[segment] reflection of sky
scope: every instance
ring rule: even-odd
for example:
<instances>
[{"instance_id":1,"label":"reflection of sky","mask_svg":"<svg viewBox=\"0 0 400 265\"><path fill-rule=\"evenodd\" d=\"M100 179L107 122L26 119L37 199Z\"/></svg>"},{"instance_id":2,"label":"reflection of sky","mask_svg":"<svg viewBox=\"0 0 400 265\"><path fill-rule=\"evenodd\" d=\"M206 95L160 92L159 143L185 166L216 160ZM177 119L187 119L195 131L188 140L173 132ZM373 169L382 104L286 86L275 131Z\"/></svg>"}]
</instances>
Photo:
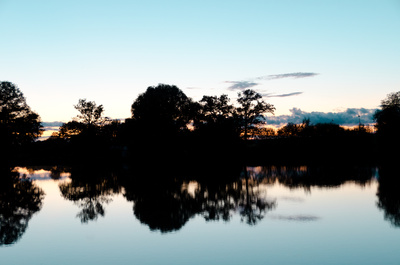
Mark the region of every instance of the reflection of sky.
<instances>
[{"instance_id":1,"label":"reflection of sky","mask_svg":"<svg viewBox=\"0 0 400 265\"><path fill-rule=\"evenodd\" d=\"M51 179L51 171L46 170L44 169L36 170L32 170L22 167L16 167L15 170L22 175L26 175L29 179L36 180L42 180ZM61 174L60 172L60 179L65 179L70 177L70 173L66 172L62 172Z\"/></svg>"},{"instance_id":2,"label":"reflection of sky","mask_svg":"<svg viewBox=\"0 0 400 265\"><path fill-rule=\"evenodd\" d=\"M364 187L348 182L338 187L332 188L312 187L308 192L301 188L290 189L278 183L272 184L262 184L258 189L269 198L277 198L277 207L266 214L265 218L254 226L249 226L240 221L240 216L236 215L228 222L207 222L200 216L190 219L182 229L172 233L162 234L158 232L151 232L147 226L140 223L133 215L133 205L120 194L114 196L111 203L107 205L105 218L101 218L87 225L82 225L76 217L77 207L74 203L61 198L57 181L47 179L34 181L46 194L42 210L34 215L24 236L17 244L7 248L0 248L0 255L4 264L97 264L261 264L384 264L397 264L400 259L398 248L400 241L400 229L394 229L383 219L382 212L375 207L377 182L373 181ZM300 221L292 217L318 217L314 220ZM196 182L190 182L186 187L189 191L196 188Z\"/></svg>"},{"instance_id":3,"label":"reflection of sky","mask_svg":"<svg viewBox=\"0 0 400 265\"><path fill-rule=\"evenodd\" d=\"M44 130L43 134L41 136L38 140L44 140L50 137L54 132L58 132L60 127L58 126L45 126L43 128Z\"/></svg>"}]
</instances>

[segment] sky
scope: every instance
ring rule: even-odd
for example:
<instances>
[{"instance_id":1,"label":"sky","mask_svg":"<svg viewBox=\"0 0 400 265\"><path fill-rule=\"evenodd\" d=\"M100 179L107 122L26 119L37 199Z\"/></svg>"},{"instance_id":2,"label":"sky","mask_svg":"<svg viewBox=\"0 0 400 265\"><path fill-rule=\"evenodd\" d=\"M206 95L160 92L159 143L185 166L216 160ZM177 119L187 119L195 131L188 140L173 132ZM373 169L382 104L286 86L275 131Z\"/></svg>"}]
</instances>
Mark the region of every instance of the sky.
<instances>
[{"instance_id":1,"label":"sky","mask_svg":"<svg viewBox=\"0 0 400 265\"><path fill-rule=\"evenodd\" d=\"M278 1L260 0L212 0L192 1L78 0L0 0L0 81L10 81L17 85L24 94L31 109L38 113L44 122L69 121L79 113L73 107L81 97L104 106L106 116L116 120L131 117L130 109L134 100L150 86L155 86L159 83L177 85L187 96L199 101L203 95L216 95L227 94L234 103L239 91L250 88L263 95L265 101L275 106L276 110L272 120L302 115L348 115L357 124L359 115L369 114L369 118L388 93L400 91L400 0L282 0Z\"/></svg>"}]
</instances>

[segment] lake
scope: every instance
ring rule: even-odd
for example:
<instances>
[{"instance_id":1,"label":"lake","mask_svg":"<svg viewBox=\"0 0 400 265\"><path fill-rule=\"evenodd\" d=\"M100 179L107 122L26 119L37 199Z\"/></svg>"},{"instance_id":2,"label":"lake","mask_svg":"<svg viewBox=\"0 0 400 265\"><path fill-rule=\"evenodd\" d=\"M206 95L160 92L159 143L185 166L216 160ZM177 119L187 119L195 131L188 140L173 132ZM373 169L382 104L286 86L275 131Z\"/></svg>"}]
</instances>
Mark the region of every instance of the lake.
<instances>
[{"instance_id":1,"label":"lake","mask_svg":"<svg viewBox=\"0 0 400 265\"><path fill-rule=\"evenodd\" d=\"M54 167L16 168L11 172L2 171L0 198L0 250L1 264L59 264L268 264L400 264L400 195L398 181L390 179L396 171L367 166L361 167L335 166L323 167L303 166L270 166L248 167L238 174L242 178L188 177L153 176L151 167L134 174L131 170L109 171L96 168L71 168Z\"/></svg>"}]
</instances>

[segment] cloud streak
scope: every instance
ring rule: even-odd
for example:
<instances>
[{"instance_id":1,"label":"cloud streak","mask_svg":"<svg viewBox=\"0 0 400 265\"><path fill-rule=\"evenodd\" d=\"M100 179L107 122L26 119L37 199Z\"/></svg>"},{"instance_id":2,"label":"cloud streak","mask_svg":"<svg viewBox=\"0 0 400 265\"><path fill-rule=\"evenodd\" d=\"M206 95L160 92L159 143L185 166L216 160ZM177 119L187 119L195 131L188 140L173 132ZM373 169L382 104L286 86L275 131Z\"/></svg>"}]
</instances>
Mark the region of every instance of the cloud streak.
<instances>
[{"instance_id":1,"label":"cloud streak","mask_svg":"<svg viewBox=\"0 0 400 265\"><path fill-rule=\"evenodd\" d=\"M242 90L246 89L259 85L259 83L257 83L249 81L227 81L224 83L229 83L233 84L229 87L227 88L230 90Z\"/></svg>"},{"instance_id":2,"label":"cloud streak","mask_svg":"<svg viewBox=\"0 0 400 265\"><path fill-rule=\"evenodd\" d=\"M294 73L287 73L283 74L269 75L256 78L256 80L270 80L288 78L293 78L297 79L300 78L313 77L319 75L318 73L310 72L296 72Z\"/></svg>"},{"instance_id":3,"label":"cloud streak","mask_svg":"<svg viewBox=\"0 0 400 265\"><path fill-rule=\"evenodd\" d=\"M312 72L311 72L296 72L292 73L288 73L262 76L248 79L249 80L235 81L225 81L225 83L227 83L232 84L227 88L232 91L250 89L248 88L254 87L260 85L259 81L265 81L277 79L292 78L297 79L302 78L313 77L320 74ZM271 97L285 97L289 96L298 95L302 93L303 92L296 92L292 93L277 95L268 95Z\"/></svg>"},{"instance_id":4,"label":"cloud streak","mask_svg":"<svg viewBox=\"0 0 400 265\"><path fill-rule=\"evenodd\" d=\"M293 93L279 94L274 94L268 93L270 94L263 94L263 96L271 98L272 97L286 97L295 96L303 94L303 92L291 92Z\"/></svg>"}]
</instances>

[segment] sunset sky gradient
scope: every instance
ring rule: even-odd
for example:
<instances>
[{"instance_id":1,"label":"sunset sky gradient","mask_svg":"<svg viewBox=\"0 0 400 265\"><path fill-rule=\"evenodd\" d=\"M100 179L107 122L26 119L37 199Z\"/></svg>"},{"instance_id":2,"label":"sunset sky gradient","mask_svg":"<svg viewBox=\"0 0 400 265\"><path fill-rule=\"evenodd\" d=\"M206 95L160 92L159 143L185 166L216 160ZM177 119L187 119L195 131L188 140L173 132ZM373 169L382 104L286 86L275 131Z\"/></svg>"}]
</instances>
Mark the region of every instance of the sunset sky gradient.
<instances>
[{"instance_id":1,"label":"sunset sky gradient","mask_svg":"<svg viewBox=\"0 0 400 265\"><path fill-rule=\"evenodd\" d=\"M197 1L130 1L126 0L100 1L0 0L0 81L9 81L15 83L25 95L28 103L46 122L70 120L78 114L73 106L81 97L104 105L106 116L113 118L130 118L130 107L136 97L148 87L159 83L174 84L195 100L200 100L203 95L215 95L228 94L233 103L238 92L249 87L262 94L265 100L276 107L275 118L292 116L294 112L346 113L350 110L357 117L359 109L372 112L389 93L400 90L400 1L396 0L274 1L263 0Z\"/></svg>"}]
</instances>

